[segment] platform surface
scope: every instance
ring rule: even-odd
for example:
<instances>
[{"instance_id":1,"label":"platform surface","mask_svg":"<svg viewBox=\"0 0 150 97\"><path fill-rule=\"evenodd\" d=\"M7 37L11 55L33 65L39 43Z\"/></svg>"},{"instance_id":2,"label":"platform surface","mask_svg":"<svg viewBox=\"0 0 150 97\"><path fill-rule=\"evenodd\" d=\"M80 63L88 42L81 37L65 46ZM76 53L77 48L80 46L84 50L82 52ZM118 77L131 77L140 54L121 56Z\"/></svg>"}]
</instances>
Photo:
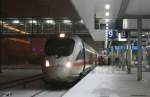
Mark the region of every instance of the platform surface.
<instances>
[{"instance_id":1,"label":"platform surface","mask_svg":"<svg viewBox=\"0 0 150 97\"><path fill-rule=\"evenodd\" d=\"M136 69L132 70L132 74L128 74L124 71L122 71L115 67L108 66L104 66L102 67L97 67L85 77L77 84L66 93L63 97L150 97L150 72L143 72L143 79L142 81L138 81L136 80L137 78L136 73Z\"/></svg>"}]
</instances>

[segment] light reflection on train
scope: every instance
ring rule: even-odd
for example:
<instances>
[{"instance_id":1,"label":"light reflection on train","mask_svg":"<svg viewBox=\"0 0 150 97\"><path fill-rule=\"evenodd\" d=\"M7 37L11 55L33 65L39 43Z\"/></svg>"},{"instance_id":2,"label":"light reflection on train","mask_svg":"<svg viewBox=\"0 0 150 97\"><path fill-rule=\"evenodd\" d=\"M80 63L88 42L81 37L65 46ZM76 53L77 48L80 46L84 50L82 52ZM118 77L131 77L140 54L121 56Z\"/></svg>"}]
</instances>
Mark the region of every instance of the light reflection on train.
<instances>
[{"instance_id":1,"label":"light reflection on train","mask_svg":"<svg viewBox=\"0 0 150 97\"><path fill-rule=\"evenodd\" d=\"M64 39L56 38L52 38L48 39L45 45L45 51L46 56L44 59L44 63L42 66L42 70L44 74L44 78L46 82L56 81L61 82L72 82L79 78L80 76L85 74L92 70L96 65L98 62L98 57L97 59L98 54L94 49L80 39L79 37L75 36L71 38L62 38Z\"/></svg>"}]
</instances>

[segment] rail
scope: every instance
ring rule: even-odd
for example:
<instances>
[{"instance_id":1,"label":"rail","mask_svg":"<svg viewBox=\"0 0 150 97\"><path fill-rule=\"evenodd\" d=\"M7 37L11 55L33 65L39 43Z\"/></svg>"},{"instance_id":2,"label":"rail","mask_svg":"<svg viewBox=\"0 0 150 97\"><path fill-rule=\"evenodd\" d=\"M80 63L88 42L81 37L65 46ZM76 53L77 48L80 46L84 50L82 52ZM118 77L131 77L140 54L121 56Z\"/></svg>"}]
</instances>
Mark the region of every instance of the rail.
<instances>
[{"instance_id":1,"label":"rail","mask_svg":"<svg viewBox=\"0 0 150 97\"><path fill-rule=\"evenodd\" d=\"M13 87L20 85L23 85L24 89L28 83L33 81L38 80L43 78L43 74L38 74L33 76L27 77L20 79L15 80L2 83L0 83L0 90L1 90Z\"/></svg>"}]
</instances>

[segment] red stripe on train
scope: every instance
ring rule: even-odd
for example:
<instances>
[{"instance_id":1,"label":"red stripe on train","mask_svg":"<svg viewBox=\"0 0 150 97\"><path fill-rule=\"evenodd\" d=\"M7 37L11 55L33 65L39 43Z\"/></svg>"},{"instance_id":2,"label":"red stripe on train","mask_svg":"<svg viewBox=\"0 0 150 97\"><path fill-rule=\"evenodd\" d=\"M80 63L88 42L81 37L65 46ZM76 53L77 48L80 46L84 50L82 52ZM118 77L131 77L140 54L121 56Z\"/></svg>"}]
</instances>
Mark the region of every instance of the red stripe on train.
<instances>
[{"instance_id":1,"label":"red stripe on train","mask_svg":"<svg viewBox=\"0 0 150 97\"><path fill-rule=\"evenodd\" d=\"M84 60L78 60L72 64L74 65L72 66L79 67L80 67L84 65ZM87 61L86 59L85 64L89 64L90 63L88 59Z\"/></svg>"}]
</instances>

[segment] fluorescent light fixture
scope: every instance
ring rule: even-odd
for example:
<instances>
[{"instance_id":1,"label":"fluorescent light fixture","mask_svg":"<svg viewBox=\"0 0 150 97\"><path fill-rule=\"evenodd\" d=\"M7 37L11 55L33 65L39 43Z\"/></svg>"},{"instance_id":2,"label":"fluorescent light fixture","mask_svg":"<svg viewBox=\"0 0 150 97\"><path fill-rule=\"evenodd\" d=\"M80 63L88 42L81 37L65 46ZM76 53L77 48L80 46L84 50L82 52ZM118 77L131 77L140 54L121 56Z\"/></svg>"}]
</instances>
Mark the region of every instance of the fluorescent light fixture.
<instances>
[{"instance_id":1,"label":"fluorescent light fixture","mask_svg":"<svg viewBox=\"0 0 150 97\"><path fill-rule=\"evenodd\" d=\"M24 25L22 22L20 25Z\"/></svg>"},{"instance_id":2,"label":"fluorescent light fixture","mask_svg":"<svg viewBox=\"0 0 150 97\"><path fill-rule=\"evenodd\" d=\"M148 32L144 33L147 35L150 33Z\"/></svg>"},{"instance_id":3,"label":"fluorescent light fixture","mask_svg":"<svg viewBox=\"0 0 150 97\"><path fill-rule=\"evenodd\" d=\"M59 36L60 38L64 38L65 37L65 33L60 33Z\"/></svg>"},{"instance_id":4,"label":"fluorescent light fixture","mask_svg":"<svg viewBox=\"0 0 150 97\"><path fill-rule=\"evenodd\" d=\"M110 28L106 27L106 31L107 30Z\"/></svg>"},{"instance_id":5,"label":"fluorescent light fixture","mask_svg":"<svg viewBox=\"0 0 150 97\"><path fill-rule=\"evenodd\" d=\"M66 24L71 24L71 21L69 20L64 20L63 22Z\"/></svg>"},{"instance_id":6,"label":"fluorescent light fixture","mask_svg":"<svg viewBox=\"0 0 150 97\"><path fill-rule=\"evenodd\" d=\"M108 21L109 23L109 19L105 19L106 24Z\"/></svg>"},{"instance_id":7,"label":"fluorescent light fixture","mask_svg":"<svg viewBox=\"0 0 150 97\"><path fill-rule=\"evenodd\" d=\"M6 23L4 21L0 21L0 23Z\"/></svg>"},{"instance_id":8,"label":"fluorescent light fixture","mask_svg":"<svg viewBox=\"0 0 150 97\"><path fill-rule=\"evenodd\" d=\"M123 19L123 28L126 29L128 28L128 19Z\"/></svg>"},{"instance_id":9,"label":"fluorescent light fixture","mask_svg":"<svg viewBox=\"0 0 150 97\"><path fill-rule=\"evenodd\" d=\"M110 8L110 4L106 4L105 7L106 10L109 10Z\"/></svg>"},{"instance_id":10,"label":"fluorescent light fixture","mask_svg":"<svg viewBox=\"0 0 150 97\"><path fill-rule=\"evenodd\" d=\"M127 39L125 38L121 38L121 33L118 33L118 41L127 41Z\"/></svg>"},{"instance_id":11,"label":"fluorescent light fixture","mask_svg":"<svg viewBox=\"0 0 150 97\"><path fill-rule=\"evenodd\" d=\"M55 24L55 21L53 20L46 20L46 23L51 24Z\"/></svg>"},{"instance_id":12,"label":"fluorescent light fixture","mask_svg":"<svg viewBox=\"0 0 150 97\"><path fill-rule=\"evenodd\" d=\"M30 20L29 23L37 24L36 23L38 22L35 20Z\"/></svg>"},{"instance_id":13,"label":"fluorescent light fixture","mask_svg":"<svg viewBox=\"0 0 150 97\"><path fill-rule=\"evenodd\" d=\"M12 23L17 24L21 22L18 20L13 20Z\"/></svg>"},{"instance_id":14,"label":"fluorescent light fixture","mask_svg":"<svg viewBox=\"0 0 150 97\"><path fill-rule=\"evenodd\" d=\"M33 20L33 23L36 24L38 22L35 20Z\"/></svg>"},{"instance_id":15,"label":"fluorescent light fixture","mask_svg":"<svg viewBox=\"0 0 150 97\"><path fill-rule=\"evenodd\" d=\"M32 20L30 20L29 23L32 23Z\"/></svg>"},{"instance_id":16,"label":"fluorescent light fixture","mask_svg":"<svg viewBox=\"0 0 150 97\"><path fill-rule=\"evenodd\" d=\"M111 13L107 12L106 11L105 16L109 16L110 14Z\"/></svg>"}]
</instances>

